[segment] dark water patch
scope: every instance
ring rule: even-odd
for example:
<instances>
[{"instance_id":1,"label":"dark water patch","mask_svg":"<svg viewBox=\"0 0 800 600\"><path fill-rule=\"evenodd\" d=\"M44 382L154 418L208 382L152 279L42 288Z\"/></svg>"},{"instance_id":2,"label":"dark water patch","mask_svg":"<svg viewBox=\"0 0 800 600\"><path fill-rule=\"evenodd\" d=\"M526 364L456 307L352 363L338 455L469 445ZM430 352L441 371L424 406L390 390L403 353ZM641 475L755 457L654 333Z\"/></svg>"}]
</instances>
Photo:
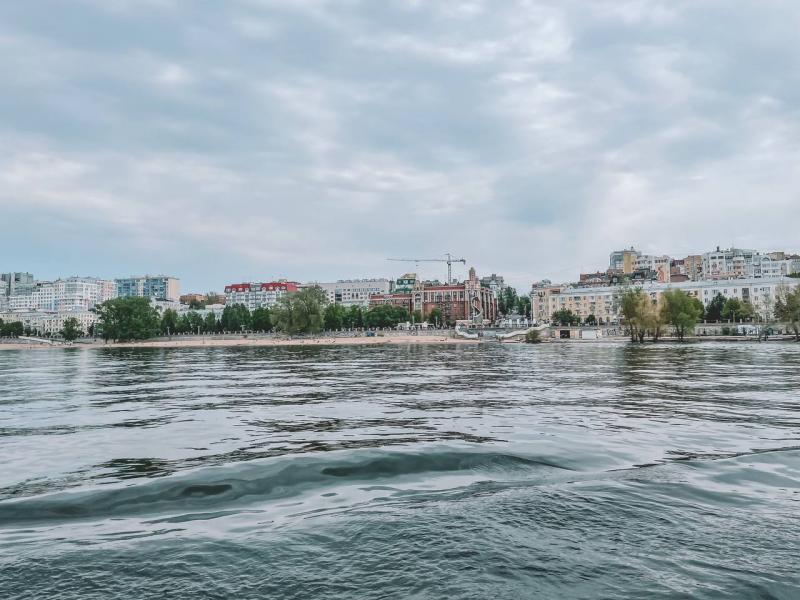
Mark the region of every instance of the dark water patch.
<instances>
[{"instance_id":1,"label":"dark water patch","mask_svg":"<svg viewBox=\"0 0 800 600\"><path fill-rule=\"evenodd\" d=\"M207 508L244 500L251 502L293 497L316 488L340 484L343 478L353 483L438 472L455 472L466 471L487 473L520 469L562 469L553 462L496 453L431 450L421 454L402 452L390 454L372 454L367 451L330 458L316 457L277 460L262 466L230 467L219 470L205 470L179 479L169 478L117 489L57 494L12 502L0 503L0 527L23 524L76 519L112 518Z\"/></svg>"}]
</instances>

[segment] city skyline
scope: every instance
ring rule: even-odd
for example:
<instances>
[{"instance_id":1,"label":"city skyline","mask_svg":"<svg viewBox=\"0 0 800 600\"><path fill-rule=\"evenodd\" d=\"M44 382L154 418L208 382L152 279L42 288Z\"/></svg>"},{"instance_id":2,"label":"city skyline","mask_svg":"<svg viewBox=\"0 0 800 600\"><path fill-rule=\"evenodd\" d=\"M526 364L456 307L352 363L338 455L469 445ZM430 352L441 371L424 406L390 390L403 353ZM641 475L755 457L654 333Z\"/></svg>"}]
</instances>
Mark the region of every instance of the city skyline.
<instances>
[{"instance_id":1,"label":"city skyline","mask_svg":"<svg viewBox=\"0 0 800 600\"><path fill-rule=\"evenodd\" d=\"M54 277L36 277L36 281L55 281L70 277L120 280L147 277L175 277L180 283L182 294L203 294L208 292L223 293L226 287L233 285L255 283L269 281L282 281L306 285L313 284L329 285L334 283L383 280L393 281L409 273L416 273L420 280L437 281L446 281L447 277L443 275L445 267L438 264L433 266L423 262L406 261L414 268L399 268L374 275L364 275L352 274L326 279L319 278L303 279L290 276L257 275L236 280L228 278L221 284L195 288L186 287L180 274L166 274L162 272L136 275L59 274ZM794 266L789 268L788 273L798 273L797 266L800 262L800 256L791 249L763 248L723 248L719 246L703 251L695 251L683 256L656 251L654 255L649 255L633 245L621 244L610 252L610 256L630 251L647 258L668 258L672 261L682 261L686 258L706 256L706 262L710 256L720 252L753 252L757 255L765 258L772 254L786 255L780 262L788 261ZM529 293L531 287L544 280L550 280L554 283L565 284L582 281L585 273L592 275L604 272L610 273L614 270L602 253L595 257L590 269L576 269L567 276L559 279L544 277L529 281L523 286L517 286L506 277L502 268L498 268L483 272L486 277L497 275L506 280L506 284L514 287L523 294ZM466 278L460 271L469 272L469 262L460 269L458 264L454 263L453 280L462 281ZM31 274L30 270L22 269L10 271ZM738 276L727 276L723 274L720 279L735 278Z\"/></svg>"},{"instance_id":2,"label":"city skyline","mask_svg":"<svg viewBox=\"0 0 800 600\"><path fill-rule=\"evenodd\" d=\"M0 133L0 208L5 218L0 253L4 264L53 278L64 272L120 277L132 273L178 273L186 289L217 288L229 280L272 277L327 281L347 276L379 277L391 272L384 259L413 251L422 258L460 251L480 273L503 270L507 281L522 290L533 280L593 269L597 248L612 248L622 238L648 254L667 248L677 256L708 246L793 247L797 240L800 128L796 117L799 51L794 27L800 7L786 3L781 11L764 10L761 3L745 2L731 12L726 5L654 1L616 3L446 2L429 7L421 3L235 2L191 7L173 0L144 2L86 0L63 12L57 3L6 3L0 10L1 67L5 81Z\"/></svg>"}]
</instances>

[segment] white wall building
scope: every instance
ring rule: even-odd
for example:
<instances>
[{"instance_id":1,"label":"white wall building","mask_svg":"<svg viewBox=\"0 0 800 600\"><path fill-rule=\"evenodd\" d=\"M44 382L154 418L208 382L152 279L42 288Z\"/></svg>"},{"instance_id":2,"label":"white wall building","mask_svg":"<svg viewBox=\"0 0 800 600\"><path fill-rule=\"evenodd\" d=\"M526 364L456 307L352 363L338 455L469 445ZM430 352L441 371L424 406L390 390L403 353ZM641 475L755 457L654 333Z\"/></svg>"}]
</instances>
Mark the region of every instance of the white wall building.
<instances>
[{"instance_id":1,"label":"white wall building","mask_svg":"<svg viewBox=\"0 0 800 600\"><path fill-rule=\"evenodd\" d=\"M74 318L79 322L79 327L85 335L88 335L89 328L99 320L96 313L86 310L75 310L71 311L17 311L0 313L0 318L8 322L20 321L24 327L28 327L41 334L58 335L63 328L64 321L70 318Z\"/></svg>"},{"instance_id":2,"label":"white wall building","mask_svg":"<svg viewBox=\"0 0 800 600\"><path fill-rule=\"evenodd\" d=\"M280 297L288 293L297 292L299 289L299 284L295 282L281 281L276 282L231 284L225 287L226 305L241 304L245 306L251 311L263 307L270 307L275 305Z\"/></svg>"},{"instance_id":3,"label":"white wall building","mask_svg":"<svg viewBox=\"0 0 800 600\"><path fill-rule=\"evenodd\" d=\"M384 295L390 293L390 280L386 279L355 279L351 280L342 280L330 283L311 283L307 286L319 286L326 294L329 302L343 305L344 306L357 306L368 307L370 295L377 294Z\"/></svg>"},{"instance_id":4,"label":"white wall building","mask_svg":"<svg viewBox=\"0 0 800 600\"><path fill-rule=\"evenodd\" d=\"M751 303L758 314L763 317L772 318L775 300L782 289L789 289L800 285L800 279L780 277L778 278L750 278L726 280L690 281L674 283L646 282L638 286L656 302L663 292L673 289L680 289L697 298L707 306L718 293L726 299L734 298ZM560 286L542 286L534 287L531 294L533 318L539 321L549 321L553 313L563 309L569 310L584 320L590 315L605 323L618 321L620 316L619 299L626 288L622 286L609 286L585 288L564 285Z\"/></svg>"},{"instance_id":5,"label":"white wall building","mask_svg":"<svg viewBox=\"0 0 800 600\"><path fill-rule=\"evenodd\" d=\"M9 310L35 310L46 311L87 310L109 299L115 297L116 287L113 281L86 277L70 277L52 282L44 281L35 282L30 293L9 296L7 305Z\"/></svg>"}]
</instances>

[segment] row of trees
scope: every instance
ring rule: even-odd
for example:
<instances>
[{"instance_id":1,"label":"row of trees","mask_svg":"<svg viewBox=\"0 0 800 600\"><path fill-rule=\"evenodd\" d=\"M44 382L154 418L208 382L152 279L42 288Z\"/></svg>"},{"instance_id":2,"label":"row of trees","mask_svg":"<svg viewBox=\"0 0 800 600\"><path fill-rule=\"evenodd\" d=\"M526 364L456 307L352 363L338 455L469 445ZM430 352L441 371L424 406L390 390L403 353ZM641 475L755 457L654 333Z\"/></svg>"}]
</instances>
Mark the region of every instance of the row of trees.
<instances>
[{"instance_id":1,"label":"row of trees","mask_svg":"<svg viewBox=\"0 0 800 600\"><path fill-rule=\"evenodd\" d=\"M25 334L25 329L23 323L18 321L9 322L5 323L1 318L0 320L0 337L18 337Z\"/></svg>"},{"instance_id":2,"label":"row of trees","mask_svg":"<svg viewBox=\"0 0 800 600\"><path fill-rule=\"evenodd\" d=\"M775 314L778 319L789 324L795 335L796 341L800 342L800 285L792 291L779 295L775 304Z\"/></svg>"},{"instance_id":3,"label":"row of trees","mask_svg":"<svg viewBox=\"0 0 800 600\"><path fill-rule=\"evenodd\" d=\"M514 313L529 317L531 312L531 300L529 296L519 296L516 289L509 286L502 290L498 295L497 304L498 302L498 313L505 315Z\"/></svg>"},{"instance_id":4,"label":"row of trees","mask_svg":"<svg viewBox=\"0 0 800 600\"><path fill-rule=\"evenodd\" d=\"M363 328L390 328L407 321L423 322L422 316L417 310L412 316L406 308L389 305L378 305L365 310L357 306L346 308L337 304L328 304L326 294L320 288L307 288L298 292L282 296L273 308L259 308L251 312L246 306L239 304L227 305L218 320L212 312L204 317L193 310L181 316L174 309L166 309L161 316L146 298L118 298L105 302L97 308L99 319L98 332L106 340L122 341L147 339L155 336L188 333L210 333L252 331L280 331L288 334L317 333L323 330L333 330ZM439 309L434 309L426 319L435 326L445 325L444 318Z\"/></svg>"},{"instance_id":5,"label":"row of trees","mask_svg":"<svg viewBox=\"0 0 800 600\"><path fill-rule=\"evenodd\" d=\"M718 322L730 321L735 322L746 322L751 321L758 317L757 312L751 303L734 298L725 299L721 294L716 294L708 306L704 307L701 301L694 299L695 308L699 311L697 321ZM563 326L578 325L582 323L589 325L596 325L598 321L595 315L591 314L584 320L578 315L567 309L560 309L551 315L551 322ZM622 295L621 303L632 301L629 291Z\"/></svg>"},{"instance_id":6,"label":"row of trees","mask_svg":"<svg viewBox=\"0 0 800 600\"><path fill-rule=\"evenodd\" d=\"M660 303L653 302L640 288L625 291L621 299L621 311L633 341L642 343L647 335L651 336L653 341L657 341L662 334L665 325L671 325L680 341L687 335L691 333L703 313L703 306L701 301L680 290L670 290L662 294Z\"/></svg>"},{"instance_id":7,"label":"row of trees","mask_svg":"<svg viewBox=\"0 0 800 600\"><path fill-rule=\"evenodd\" d=\"M633 341L643 342L646 336L651 336L654 342L659 338L665 325L671 326L680 341L694 330L695 325L702 319L709 321L729 320L734 322L752 320L757 313L751 304L734 298L726 300L717 295L705 310L701 301L680 290L671 290L663 293L659 303L655 303L638 288L624 292L621 301L621 310ZM800 342L800 287L779 294L774 305L774 317L779 321L787 323ZM717 309L721 319L714 319Z\"/></svg>"}]
</instances>

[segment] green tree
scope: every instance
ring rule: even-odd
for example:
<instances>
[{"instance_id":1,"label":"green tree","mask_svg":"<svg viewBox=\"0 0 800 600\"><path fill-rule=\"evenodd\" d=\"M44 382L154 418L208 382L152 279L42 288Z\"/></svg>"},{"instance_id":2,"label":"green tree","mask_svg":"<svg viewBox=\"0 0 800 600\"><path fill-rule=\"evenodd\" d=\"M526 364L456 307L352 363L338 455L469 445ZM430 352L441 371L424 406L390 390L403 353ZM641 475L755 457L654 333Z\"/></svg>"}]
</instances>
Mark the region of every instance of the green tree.
<instances>
[{"instance_id":1,"label":"green tree","mask_svg":"<svg viewBox=\"0 0 800 600\"><path fill-rule=\"evenodd\" d=\"M327 305L323 314L324 330L335 331L342 329L344 325L346 310L339 304L332 303Z\"/></svg>"},{"instance_id":2,"label":"green tree","mask_svg":"<svg viewBox=\"0 0 800 600\"><path fill-rule=\"evenodd\" d=\"M282 296L273 310L273 323L276 329L290 334L301 333L317 333L322 330L324 323L323 313L324 307L327 302L327 297L324 291L315 286Z\"/></svg>"},{"instance_id":3,"label":"green tree","mask_svg":"<svg viewBox=\"0 0 800 600\"><path fill-rule=\"evenodd\" d=\"M531 300L530 296L524 295L518 297L517 302L516 309L517 313L525 317L531 317Z\"/></svg>"},{"instance_id":4,"label":"green tree","mask_svg":"<svg viewBox=\"0 0 800 600\"><path fill-rule=\"evenodd\" d=\"M516 289L508 285L502 292L503 296L503 303L504 309L503 314L509 314L513 312L517 306L518 294Z\"/></svg>"},{"instance_id":5,"label":"green tree","mask_svg":"<svg viewBox=\"0 0 800 600\"><path fill-rule=\"evenodd\" d=\"M160 321L158 312L151 304L149 298L133 297L124 297L109 300L97 307L99 322L102 329L102 335L105 340L123 341L147 339L157 335L160 328Z\"/></svg>"},{"instance_id":6,"label":"green tree","mask_svg":"<svg viewBox=\"0 0 800 600\"><path fill-rule=\"evenodd\" d=\"M205 303L197 299L192 299L189 303L189 308L195 310L199 310L205 308Z\"/></svg>"},{"instance_id":7,"label":"green tree","mask_svg":"<svg viewBox=\"0 0 800 600\"><path fill-rule=\"evenodd\" d=\"M83 332L77 319L73 317L65 319L60 333L63 339L68 342L72 342L82 336Z\"/></svg>"},{"instance_id":8,"label":"green tree","mask_svg":"<svg viewBox=\"0 0 800 600\"><path fill-rule=\"evenodd\" d=\"M444 322L442 311L437 307L431 310L427 317L428 322L436 327L440 327Z\"/></svg>"},{"instance_id":9,"label":"green tree","mask_svg":"<svg viewBox=\"0 0 800 600\"><path fill-rule=\"evenodd\" d=\"M161 322L160 326L162 335L163 334L169 335L177 332L178 314L175 310L167 308L163 313L161 317Z\"/></svg>"},{"instance_id":10,"label":"green tree","mask_svg":"<svg viewBox=\"0 0 800 600\"><path fill-rule=\"evenodd\" d=\"M401 322L410 321L410 312L404 307L382 304L370 308L365 315L364 319L366 327L388 328L395 327Z\"/></svg>"},{"instance_id":11,"label":"green tree","mask_svg":"<svg viewBox=\"0 0 800 600\"><path fill-rule=\"evenodd\" d=\"M643 342L649 327L653 326L651 311L651 299L639 288L633 288L625 291L622 295L620 301L621 310L625 324L628 328L631 336L631 340L635 342Z\"/></svg>"},{"instance_id":12,"label":"green tree","mask_svg":"<svg viewBox=\"0 0 800 600\"><path fill-rule=\"evenodd\" d=\"M705 307L700 299L696 297L692 296L692 300L698 312L698 322L703 320L705 317Z\"/></svg>"},{"instance_id":13,"label":"green tree","mask_svg":"<svg viewBox=\"0 0 800 600\"><path fill-rule=\"evenodd\" d=\"M359 328L364 327L363 312L360 306L352 305L343 315L343 327L347 329Z\"/></svg>"},{"instance_id":14,"label":"green tree","mask_svg":"<svg viewBox=\"0 0 800 600\"><path fill-rule=\"evenodd\" d=\"M705 320L709 322L718 322L722 320L722 313L726 300L720 293L716 293L707 307L705 313Z\"/></svg>"},{"instance_id":15,"label":"green tree","mask_svg":"<svg viewBox=\"0 0 800 600\"><path fill-rule=\"evenodd\" d=\"M800 285L793 290L783 289L779 293L775 303L775 316L780 320L787 323L793 331L795 335L796 341L800 342Z\"/></svg>"},{"instance_id":16,"label":"green tree","mask_svg":"<svg viewBox=\"0 0 800 600\"><path fill-rule=\"evenodd\" d=\"M209 333L213 334L217 331L218 323L216 318L213 312L209 311L204 319L202 329L205 333Z\"/></svg>"},{"instance_id":17,"label":"green tree","mask_svg":"<svg viewBox=\"0 0 800 600\"><path fill-rule=\"evenodd\" d=\"M194 311L189 311L187 315L188 327L188 333L198 334L201 332L204 326L204 319L198 312Z\"/></svg>"},{"instance_id":18,"label":"green tree","mask_svg":"<svg viewBox=\"0 0 800 600\"><path fill-rule=\"evenodd\" d=\"M223 330L230 332L238 332L250 328L251 322L251 317L249 309L244 304L234 304L230 305L226 305L221 316L220 322Z\"/></svg>"},{"instance_id":19,"label":"green tree","mask_svg":"<svg viewBox=\"0 0 800 600\"><path fill-rule=\"evenodd\" d=\"M580 317L571 311L571 310L563 308L554 312L551 318L551 322L558 325L565 326L576 325L580 323Z\"/></svg>"},{"instance_id":20,"label":"green tree","mask_svg":"<svg viewBox=\"0 0 800 600\"><path fill-rule=\"evenodd\" d=\"M742 302L736 298L731 298L726 300L721 312L722 319L734 321L746 321L753 318L755 311L752 305L748 302Z\"/></svg>"},{"instance_id":21,"label":"green tree","mask_svg":"<svg viewBox=\"0 0 800 600\"><path fill-rule=\"evenodd\" d=\"M497 308L498 314L505 315L506 313L506 309L505 296L502 290L497 292Z\"/></svg>"},{"instance_id":22,"label":"green tree","mask_svg":"<svg viewBox=\"0 0 800 600\"><path fill-rule=\"evenodd\" d=\"M0 337L18 337L24 334L25 329L23 323L18 321L14 321L5 323L0 319Z\"/></svg>"},{"instance_id":23,"label":"green tree","mask_svg":"<svg viewBox=\"0 0 800 600\"><path fill-rule=\"evenodd\" d=\"M272 321L270 309L266 307L261 307L253 310L251 321L252 330L267 332L272 330Z\"/></svg>"},{"instance_id":24,"label":"green tree","mask_svg":"<svg viewBox=\"0 0 800 600\"><path fill-rule=\"evenodd\" d=\"M674 327L676 334L681 342L684 340L685 335L692 332L700 317L701 313L701 309L697 304L696 299L679 289L676 289L667 291L662 294L662 313L664 321Z\"/></svg>"},{"instance_id":25,"label":"green tree","mask_svg":"<svg viewBox=\"0 0 800 600\"><path fill-rule=\"evenodd\" d=\"M595 315L593 314L589 314L585 320L585 324L593 326L597 325L597 319Z\"/></svg>"}]
</instances>

